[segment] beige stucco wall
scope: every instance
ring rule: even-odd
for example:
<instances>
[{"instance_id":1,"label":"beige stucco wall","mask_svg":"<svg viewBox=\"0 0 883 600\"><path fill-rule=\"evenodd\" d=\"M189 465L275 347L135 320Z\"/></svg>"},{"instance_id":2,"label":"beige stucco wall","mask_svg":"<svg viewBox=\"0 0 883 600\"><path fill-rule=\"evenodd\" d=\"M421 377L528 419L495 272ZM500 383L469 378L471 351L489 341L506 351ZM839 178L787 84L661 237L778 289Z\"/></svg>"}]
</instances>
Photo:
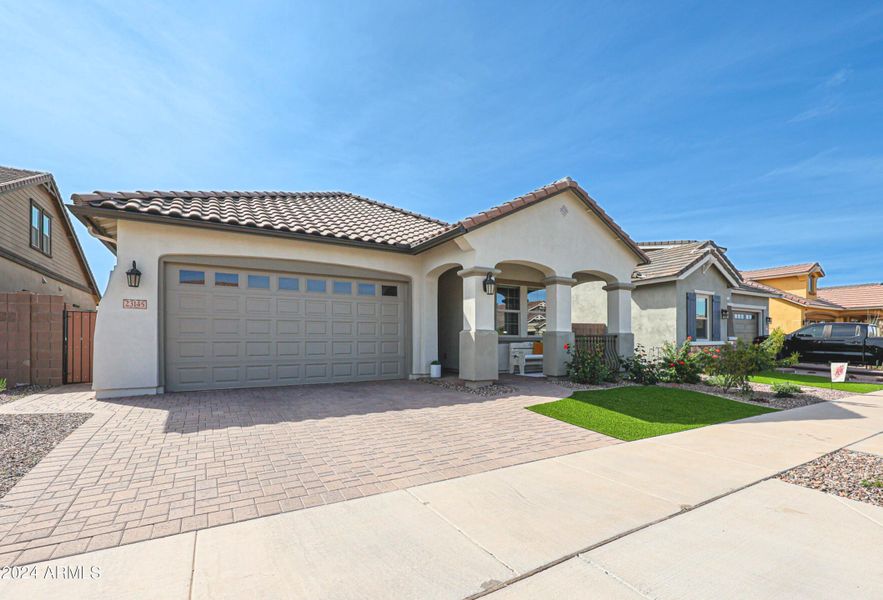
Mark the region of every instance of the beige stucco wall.
<instances>
[{"instance_id":1,"label":"beige stucco wall","mask_svg":"<svg viewBox=\"0 0 883 600\"><path fill-rule=\"evenodd\" d=\"M430 362L438 357L438 276L452 268L492 267L504 261L520 262L540 270L545 275L570 276L579 271L603 272L610 280L627 281L639 258L572 194L567 191L417 255L294 239L129 220L119 220L117 265L111 274L106 293L99 308L95 337L94 387L102 397L162 392L161 353L161 259L178 255L295 260L369 269L402 276L410 280L411 302L410 346L411 376L428 374ZM141 286L136 289L126 287L125 273L134 259L142 272ZM147 300L147 310L124 310L121 302L127 298ZM489 323L477 323L478 330L493 329L492 309ZM479 294L477 301L491 303Z\"/></svg>"},{"instance_id":2,"label":"beige stucco wall","mask_svg":"<svg viewBox=\"0 0 883 600\"><path fill-rule=\"evenodd\" d=\"M632 293L632 321L635 338L635 344L643 346L648 351L661 347L665 342L674 342L677 338L677 330L678 320L677 313L676 288L675 282L638 286Z\"/></svg>"},{"instance_id":3,"label":"beige stucco wall","mask_svg":"<svg viewBox=\"0 0 883 600\"><path fill-rule=\"evenodd\" d=\"M96 305L95 298L92 294L81 290L42 274L4 258L0 256L0 292L10 292L27 291L39 294L62 295L67 304L75 304L84 309L94 309Z\"/></svg>"},{"instance_id":4,"label":"beige stucco wall","mask_svg":"<svg viewBox=\"0 0 883 600\"><path fill-rule=\"evenodd\" d=\"M575 285L572 290L572 322L577 323L607 323L607 292L602 289L606 282L602 281L591 281ZM633 326L634 324L634 312L633 314Z\"/></svg>"}]
</instances>

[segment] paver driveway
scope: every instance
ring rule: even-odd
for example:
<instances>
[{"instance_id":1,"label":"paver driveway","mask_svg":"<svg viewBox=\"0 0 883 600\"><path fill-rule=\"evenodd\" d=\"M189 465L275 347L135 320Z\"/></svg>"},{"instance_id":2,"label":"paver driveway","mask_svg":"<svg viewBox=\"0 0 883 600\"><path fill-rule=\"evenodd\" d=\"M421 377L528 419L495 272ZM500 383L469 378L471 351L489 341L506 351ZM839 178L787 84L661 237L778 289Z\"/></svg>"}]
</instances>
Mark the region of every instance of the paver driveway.
<instances>
[{"instance_id":1,"label":"paver driveway","mask_svg":"<svg viewBox=\"0 0 883 600\"><path fill-rule=\"evenodd\" d=\"M99 401L84 387L59 388L0 407L1 412L92 412L94 416L62 442L0 501L0 565L18 564L62 556L374 494L613 444L617 440L524 410L524 406L569 394L569 390L541 381L517 377L517 391L504 397L484 398L423 383L405 381L187 393Z\"/></svg>"}]
</instances>

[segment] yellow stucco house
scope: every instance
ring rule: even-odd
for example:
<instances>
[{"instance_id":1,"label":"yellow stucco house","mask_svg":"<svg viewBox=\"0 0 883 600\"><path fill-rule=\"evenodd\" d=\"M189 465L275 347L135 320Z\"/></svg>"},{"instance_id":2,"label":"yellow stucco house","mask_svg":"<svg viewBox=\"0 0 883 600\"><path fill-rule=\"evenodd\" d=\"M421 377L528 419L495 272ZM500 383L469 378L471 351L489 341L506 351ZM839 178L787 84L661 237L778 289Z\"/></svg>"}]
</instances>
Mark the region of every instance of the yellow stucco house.
<instances>
[{"instance_id":1,"label":"yellow stucco house","mask_svg":"<svg viewBox=\"0 0 883 600\"><path fill-rule=\"evenodd\" d=\"M819 286L819 280L826 274L818 262L767 268L742 272L742 277L748 285L762 290L779 292L780 297L770 299L771 328L780 328L787 333L797 330L805 324L815 322L862 322L877 323L883 319L883 283L874 283L824 287Z\"/></svg>"}]
</instances>

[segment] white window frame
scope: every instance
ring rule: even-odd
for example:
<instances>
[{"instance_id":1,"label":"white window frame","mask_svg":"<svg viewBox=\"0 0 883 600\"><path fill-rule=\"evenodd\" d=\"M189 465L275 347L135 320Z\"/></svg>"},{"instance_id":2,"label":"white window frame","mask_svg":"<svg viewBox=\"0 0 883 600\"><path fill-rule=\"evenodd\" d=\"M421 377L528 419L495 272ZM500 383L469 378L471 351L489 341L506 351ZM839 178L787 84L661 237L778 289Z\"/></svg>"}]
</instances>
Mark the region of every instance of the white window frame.
<instances>
[{"instance_id":1,"label":"white window frame","mask_svg":"<svg viewBox=\"0 0 883 600\"><path fill-rule=\"evenodd\" d=\"M502 313L518 313L518 334L507 334L499 333L502 324L496 320L500 313L497 311L496 293L494 299L494 315L495 321L494 326L501 339L522 339L541 340L543 335L532 334L528 334L528 320L529 316L528 297L529 292L539 290L543 290L546 288L541 284L530 285L514 284L510 284L503 282L497 284L497 291L502 288L518 289L519 303L519 309L503 309Z\"/></svg>"}]
</instances>

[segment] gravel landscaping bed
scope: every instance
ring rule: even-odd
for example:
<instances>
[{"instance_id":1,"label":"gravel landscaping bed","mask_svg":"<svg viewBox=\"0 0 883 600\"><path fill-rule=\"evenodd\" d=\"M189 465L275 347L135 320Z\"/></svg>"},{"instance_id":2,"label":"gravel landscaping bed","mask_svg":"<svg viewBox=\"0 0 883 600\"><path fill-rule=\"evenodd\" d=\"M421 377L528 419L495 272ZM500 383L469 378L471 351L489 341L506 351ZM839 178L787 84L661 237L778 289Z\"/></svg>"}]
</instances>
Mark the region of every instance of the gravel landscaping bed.
<instances>
[{"instance_id":1,"label":"gravel landscaping bed","mask_svg":"<svg viewBox=\"0 0 883 600\"><path fill-rule=\"evenodd\" d=\"M450 390L467 393L484 397L491 397L503 395L514 392L518 389L512 386L495 383L478 387L472 387L464 385L461 380L452 378L442 378L438 379L424 378L420 381Z\"/></svg>"},{"instance_id":2,"label":"gravel landscaping bed","mask_svg":"<svg viewBox=\"0 0 883 600\"><path fill-rule=\"evenodd\" d=\"M10 402L25 396L41 392L50 388L50 386L29 385L31 386L24 386L5 390L0 393L0 405Z\"/></svg>"},{"instance_id":3,"label":"gravel landscaping bed","mask_svg":"<svg viewBox=\"0 0 883 600\"><path fill-rule=\"evenodd\" d=\"M809 463L791 470L778 477L783 481L842 497L877 505L883 507L883 457L873 454L852 451L844 449L821 457Z\"/></svg>"},{"instance_id":4,"label":"gravel landscaping bed","mask_svg":"<svg viewBox=\"0 0 883 600\"><path fill-rule=\"evenodd\" d=\"M4 496L18 481L61 441L93 415L87 413L53 413L49 414L0 414L0 499Z\"/></svg>"},{"instance_id":5,"label":"gravel landscaping bed","mask_svg":"<svg viewBox=\"0 0 883 600\"><path fill-rule=\"evenodd\" d=\"M570 389L579 391L590 390L598 390L622 387L634 385L632 382L623 381L617 382L609 382L598 385L584 384L574 382L564 377L547 377L540 380L553 384Z\"/></svg>"},{"instance_id":6,"label":"gravel landscaping bed","mask_svg":"<svg viewBox=\"0 0 883 600\"><path fill-rule=\"evenodd\" d=\"M777 398L771 390L771 386L766 384L750 383L752 394L750 398L745 397L737 391L733 390L726 392L721 388L702 383L703 384L659 384L671 387L679 387L751 404L781 409L788 409L802 407L825 401L843 398L855 395L854 393L820 388L802 387L803 392L792 397Z\"/></svg>"}]
</instances>

